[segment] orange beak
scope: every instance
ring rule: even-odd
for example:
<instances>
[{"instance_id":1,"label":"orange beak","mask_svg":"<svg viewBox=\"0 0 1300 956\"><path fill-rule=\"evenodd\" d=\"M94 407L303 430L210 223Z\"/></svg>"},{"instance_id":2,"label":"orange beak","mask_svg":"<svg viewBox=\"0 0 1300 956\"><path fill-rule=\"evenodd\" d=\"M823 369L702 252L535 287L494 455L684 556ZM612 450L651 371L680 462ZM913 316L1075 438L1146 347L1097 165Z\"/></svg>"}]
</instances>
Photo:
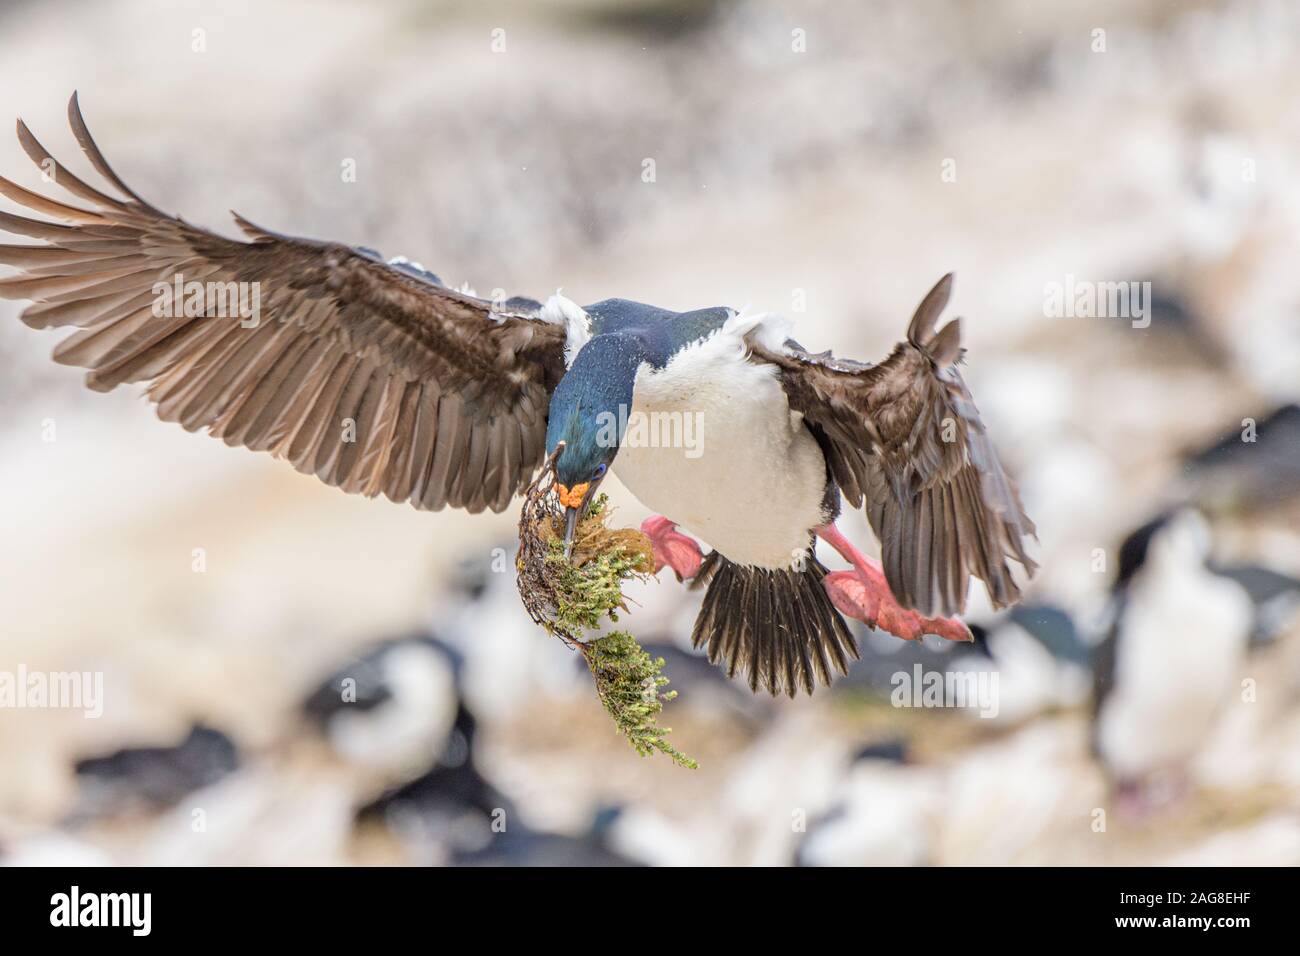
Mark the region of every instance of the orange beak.
<instances>
[{"instance_id":1,"label":"orange beak","mask_svg":"<svg viewBox=\"0 0 1300 956\"><path fill-rule=\"evenodd\" d=\"M557 482L555 487L559 497L560 504L567 508L579 509L590 486L589 481L574 485L571 489Z\"/></svg>"}]
</instances>

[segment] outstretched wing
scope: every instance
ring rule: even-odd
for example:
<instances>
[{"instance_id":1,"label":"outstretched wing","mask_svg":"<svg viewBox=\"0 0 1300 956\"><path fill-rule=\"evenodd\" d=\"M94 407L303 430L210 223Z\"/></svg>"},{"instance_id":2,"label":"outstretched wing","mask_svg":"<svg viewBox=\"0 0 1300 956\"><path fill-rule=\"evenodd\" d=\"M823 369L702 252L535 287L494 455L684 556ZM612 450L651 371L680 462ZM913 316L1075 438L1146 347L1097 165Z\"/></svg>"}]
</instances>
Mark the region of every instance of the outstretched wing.
<instances>
[{"instance_id":1,"label":"outstretched wing","mask_svg":"<svg viewBox=\"0 0 1300 956\"><path fill-rule=\"evenodd\" d=\"M1000 463L957 366L962 356L959 319L936 331L935 323L950 297L952 275L947 275L925 296L909 326L907 336L882 363L873 366L809 353L790 341L779 352L751 339L753 357L775 365L792 409L801 412L825 449L833 479L853 507L864 506L882 548L882 562L890 588L901 603L926 615L959 613L964 610L969 576L983 580L995 607L1017 602L1021 593L1007 562L1012 558L1031 573L1036 567L1024 551L1024 538L1036 532Z\"/></svg>"},{"instance_id":2,"label":"outstretched wing","mask_svg":"<svg viewBox=\"0 0 1300 956\"><path fill-rule=\"evenodd\" d=\"M421 509L502 510L528 482L543 456L548 397L563 373L564 329L508 302L505 308L444 287L430 273L382 262L376 256L348 246L275 234L235 217L252 242L226 239L161 212L137 196L110 168L85 127L75 94L68 106L71 129L93 166L125 199L105 195L57 164L19 120L16 129L23 148L54 182L92 207L83 209L55 201L0 178L0 194L61 223L0 213L0 230L43 240L40 245L0 245L0 263L18 268L22 274L0 280L0 297L34 300L21 317L31 327L73 326L79 329L55 348L55 361L88 368L87 385L104 391L128 382L144 382L161 418L255 450L264 450L346 491L410 502Z\"/></svg>"}]
</instances>

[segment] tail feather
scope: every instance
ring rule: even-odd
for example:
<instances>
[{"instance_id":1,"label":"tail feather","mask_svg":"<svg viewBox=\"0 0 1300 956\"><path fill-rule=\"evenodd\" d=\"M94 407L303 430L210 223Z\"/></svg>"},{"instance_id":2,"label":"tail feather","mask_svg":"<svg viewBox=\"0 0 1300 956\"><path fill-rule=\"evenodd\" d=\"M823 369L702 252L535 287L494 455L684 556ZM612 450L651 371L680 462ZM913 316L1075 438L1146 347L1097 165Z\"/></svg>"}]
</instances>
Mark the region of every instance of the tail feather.
<instances>
[{"instance_id":1,"label":"tail feather","mask_svg":"<svg viewBox=\"0 0 1300 956\"><path fill-rule=\"evenodd\" d=\"M730 677L743 670L753 691L762 687L774 696L784 692L793 698L799 688L811 694L817 683L830 684L836 673L847 673L849 659L858 657L856 643L822 585L828 570L810 554L802 571L757 568L734 564L714 550L705 558L692 586L708 586L692 637L694 647L706 647L710 662L724 664Z\"/></svg>"}]
</instances>

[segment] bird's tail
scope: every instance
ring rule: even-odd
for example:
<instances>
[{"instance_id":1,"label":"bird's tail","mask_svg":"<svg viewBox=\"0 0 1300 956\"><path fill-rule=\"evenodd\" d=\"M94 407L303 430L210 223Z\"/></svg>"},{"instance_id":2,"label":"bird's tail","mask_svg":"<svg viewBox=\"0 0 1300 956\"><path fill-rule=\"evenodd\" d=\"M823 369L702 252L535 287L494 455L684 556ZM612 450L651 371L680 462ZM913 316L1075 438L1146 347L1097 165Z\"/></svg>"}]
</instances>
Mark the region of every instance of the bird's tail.
<instances>
[{"instance_id":1,"label":"bird's tail","mask_svg":"<svg viewBox=\"0 0 1300 956\"><path fill-rule=\"evenodd\" d=\"M725 663L730 677L743 670L753 691L762 686L775 696L783 691L793 697L799 687L811 694L817 681L830 684L835 671L846 674L849 660L858 658L857 646L845 623L822 586L828 570L809 553L802 570L766 569L735 564L713 550L705 559L691 586L708 586L692 635L694 647L707 647L708 659L715 664Z\"/></svg>"}]
</instances>

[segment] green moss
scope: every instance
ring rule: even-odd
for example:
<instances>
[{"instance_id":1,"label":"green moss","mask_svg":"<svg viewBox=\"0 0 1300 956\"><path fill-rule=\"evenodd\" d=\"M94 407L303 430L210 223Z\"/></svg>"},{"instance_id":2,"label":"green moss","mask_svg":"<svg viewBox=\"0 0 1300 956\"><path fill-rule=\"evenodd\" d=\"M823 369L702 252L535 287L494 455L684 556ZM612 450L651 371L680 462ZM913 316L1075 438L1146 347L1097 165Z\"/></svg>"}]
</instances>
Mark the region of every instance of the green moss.
<instances>
[{"instance_id":1,"label":"green moss","mask_svg":"<svg viewBox=\"0 0 1300 956\"><path fill-rule=\"evenodd\" d=\"M553 624L575 639L586 631L598 628L606 616L616 621L618 611L622 609L622 581L637 574L638 556L627 554L623 548L612 549L590 559L580 567L572 565L564 555L562 541L550 543L547 563L553 566L555 575L556 612Z\"/></svg>"},{"instance_id":2,"label":"green moss","mask_svg":"<svg viewBox=\"0 0 1300 956\"><path fill-rule=\"evenodd\" d=\"M584 655L593 675L600 699L618 729L641 756L648 756L658 750L680 765L692 769L698 768L697 762L671 745L665 738L672 728L661 728L656 723L664 703L675 698L678 692L663 690L670 681L661 672L665 662L663 658L651 658L629 633L619 630L590 642Z\"/></svg>"},{"instance_id":3,"label":"green moss","mask_svg":"<svg viewBox=\"0 0 1300 956\"><path fill-rule=\"evenodd\" d=\"M581 651L592 673L600 700L619 730L642 757L661 752L680 765L694 769L698 764L666 741L671 728L661 728L656 723L665 702L676 698L676 691L663 690L670 681L661 673L665 660L651 658L628 632L621 630L585 641L584 634L599 628L606 618L615 622L623 609L622 586L629 578L646 576L652 567L647 544L639 532L611 531L605 527L607 497L598 496L583 524L579 537L585 546L579 560L577 548L572 562L565 556L561 539L548 541L545 562L548 582L553 595L554 612L545 625Z\"/></svg>"}]
</instances>

